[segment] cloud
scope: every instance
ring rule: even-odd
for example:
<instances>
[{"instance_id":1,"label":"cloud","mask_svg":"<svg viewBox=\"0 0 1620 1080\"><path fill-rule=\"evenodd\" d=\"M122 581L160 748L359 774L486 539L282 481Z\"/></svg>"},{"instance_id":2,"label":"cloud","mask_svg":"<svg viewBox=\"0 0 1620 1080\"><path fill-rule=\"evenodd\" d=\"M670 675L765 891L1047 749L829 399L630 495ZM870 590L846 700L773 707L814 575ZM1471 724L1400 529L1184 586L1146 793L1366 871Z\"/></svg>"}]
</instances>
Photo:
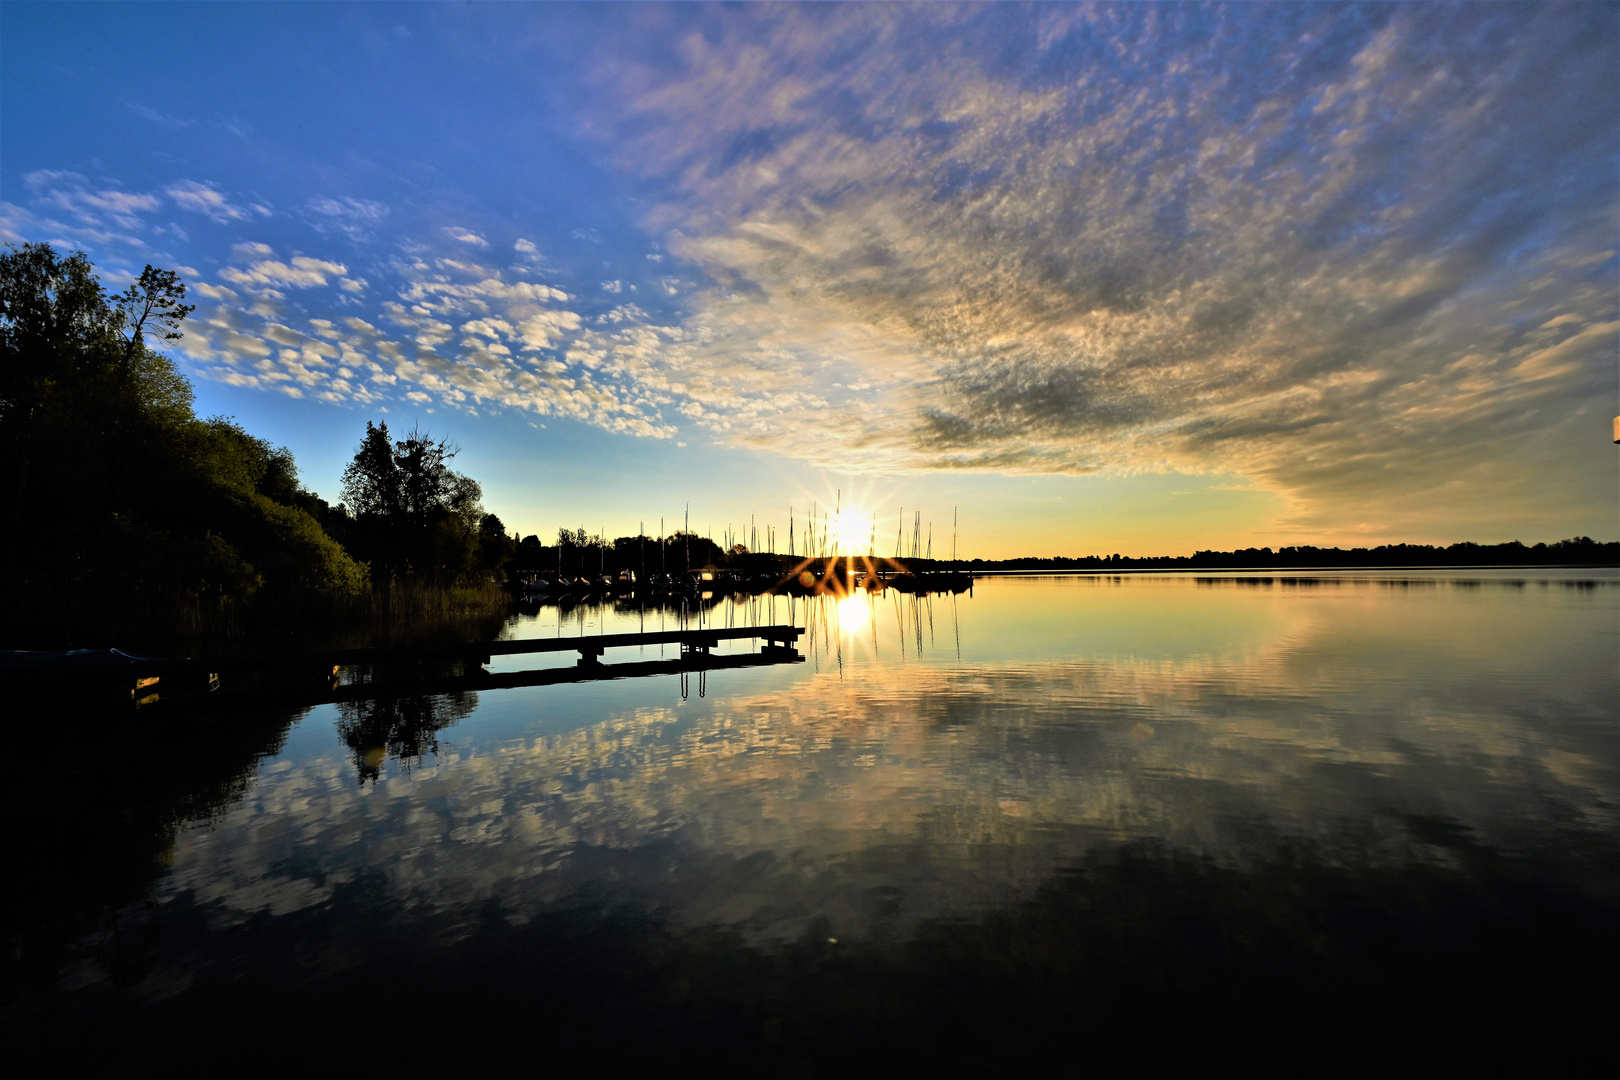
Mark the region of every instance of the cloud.
<instances>
[{"instance_id":1,"label":"cloud","mask_svg":"<svg viewBox=\"0 0 1620 1080\"><path fill-rule=\"evenodd\" d=\"M389 215L389 208L380 202L350 197L335 198L327 196L317 196L306 203L306 208L317 231L327 234L339 232L356 241L371 238L374 228Z\"/></svg>"},{"instance_id":2,"label":"cloud","mask_svg":"<svg viewBox=\"0 0 1620 1080\"><path fill-rule=\"evenodd\" d=\"M645 310L634 304L622 304L597 317L596 322L600 324L632 323L643 324L652 323L651 318Z\"/></svg>"},{"instance_id":3,"label":"cloud","mask_svg":"<svg viewBox=\"0 0 1620 1080\"><path fill-rule=\"evenodd\" d=\"M1351 21L1314 6L845 7L683 11L678 34L608 37L578 129L635 186L654 276L600 281L621 263L542 272L538 244L519 238L507 267L485 238L461 226L406 228L378 201L321 195L298 202L300 218L331 239L367 240L381 223L403 239L399 257L364 266L333 250L281 260L266 244L240 244L212 283L198 283L197 357L259 385L323 383L319 393L425 393L451 408L511 407L645 435L696 434L833 469L1234 473L1283 499L1300 538L1363 527L1481 537L1509 503L1551 516L1612 501L1613 459L1590 454L1616 394L1619 125L1606 79L1620 20L1612 6L1376 6ZM42 170L23 177L23 203L0 207L3 235L149 250L159 234L154 215L174 206L238 224L271 210L189 179L143 191L79 172ZM303 354L284 359L270 323L332 342L354 376L335 377Z\"/></svg>"},{"instance_id":4,"label":"cloud","mask_svg":"<svg viewBox=\"0 0 1620 1080\"><path fill-rule=\"evenodd\" d=\"M572 298L565 292L543 283L522 281L509 282L493 276L477 281L456 281L446 274L432 277L416 277L400 293L402 298L423 307L423 311L436 309L441 305L450 305L468 310L488 311L491 304L536 304L554 302L567 302ZM450 269L483 273L481 267L464 267L446 260L443 265Z\"/></svg>"},{"instance_id":5,"label":"cloud","mask_svg":"<svg viewBox=\"0 0 1620 1080\"><path fill-rule=\"evenodd\" d=\"M138 231L144 227L143 215L160 208L160 200L150 193L128 192L94 183L81 173L58 170L36 170L21 177L25 186L33 195L34 206L65 212L76 226L99 230L109 226L125 230Z\"/></svg>"},{"instance_id":6,"label":"cloud","mask_svg":"<svg viewBox=\"0 0 1620 1080\"><path fill-rule=\"evenodd\" d=\"M490 246L487 240L477 234L463 228L446 226L444 230L445 234L456 241L474 246L487 248Z\"/></svg>"},{"instance_id":7,"label":"cloud","mask_svg":"<svg viewBox=\"0 0 1620 1080\"><path fill-rule=\"evenodd\" d=\"M580 130L601 134L603 152L659 195L644 223L705 279L678 325L582 336L581 348L699 406L691 415L724 438L838 468L1055 472L1236 471L1285 497L1299 529L1335 528L1374 505L1395 531L1417 520L1491 521L1504 497L1571 506L1603 497L1613 470L1588 464L1576 431L1615 389L1616 116L1607 81L1618 29L1612 8L1377 8L1350 22L1323 8L908 8L748 9L658 46L604 43L619 56Z\"/></svg>"},{"instance_id":8,"label":"cloud","mask_svg":"<svg viewBox=\"0 0 1620 1080\"><path fill-rule=\"evenodd\" d=\"M294 304L337 328L360 383L461 408L513 407L641 434L697 433L832 469L1234 473L1285 502L1280 530L1307 539L1363 527L1450 537L1493 530L1507 502L1550 516L1612 499L1612 462L1582 448L1616 393L1616 115L1606 82L1618 18L1608 7L1378 7L1351 21L1319 7L846 7L811 10L776 6L683 15L691 30L658 39L609 37L580 130L636 185L656 275L621 306L631 281L540 274L535 242L515 240L516 267L482 255L490 241L458 225L415 237L400 260L351 278L340 261L305 268L262 250L241 254L219 280L254 292L267 318L295 327ZM363 226L387 212L375 204L312 201L311 217ZM362 329L333 312L365 313ZM73 180L86 193L118 187Z\"/></svg>"},{"instance_id":9,"label":"cloud","mask_svg":"<svg viewBox=\"0 0 1620 1080\"><path fill-rule=\"evenodd\" d=\"M218 275L254 298L248 307L233 290L210 284L199 293L216 303L191 326L183 347L203 376L239 386L303 394L321 402L379 407L388 400L440 405L470 413L501 407L566 418L630 436L668 438L675 428L661 416L660 403L623 363L591 354L588 362L558 356L584 329L580 313L556 306L571 301L569 294L545 283L507 277L457 258L413 258L393 263L389 285L397 299L381 301L379 309L388 329L356 316L332 317L332 307L351 302L354 288L375 289L371 283L348 278L343 263L307 256L278 261L267 244L243 243L233 249L237 264Z\"/></svg>"},{"instance_id":10,"label":"cloud","mask_svg":"<svg viewBox=\"0 0 1620 1080\"><path fill-rule=\"evenodd\" d=\"M167 128L178 130L197 126L197 120L177 117L165 113L141 103L129 103L129 108L137 115L147 120Z\"/></svg>"},{"instance_id":11,"label":"cloud","mask_svg":"<svg viewBox=\"0 0 1620 1080\"><path fill-rule=\"evenodd\" d=\"M234 284L245 286L281 286L303 288L326 285L329 276L344 276L348 269L342 264L299 255L287 263L275 260L262 260L254 262L246 269L227 267L220 271L220 277Z\"/></svg>"},{"instance_id":12,"label":"cloud","mask_svg":"<svg viewBox=\"0 0 1620 1080\"><path fill-rule=\"evenodd\" d=\"M385 205L375 201L346 197L339 199L323 196L319 196L309 201L310 210L328 217L349 218L370 221L379 221L388 215L389 211Z\"/></svg>"},{"instance_id":13,"label":"cloud","mask_svg":"<svg viewBox=\"0 0 1620 1080\"><path fill-rule=\"evenodd\" d=\"M164 191L175 204L185 210L202 214L219 223L249 219L255 211L262 215L270 213L270 208L261 204L256 205L250 210L233 205L211 184L187 180L170 185Z\"/></svg>"},{"instance_id":14,"label":"cloud","mask_svg":"<svg viewBox=\"0 0 1620 1080\"><path fill-rule=\"evenodd\" d=\"M530 316L520 324L519 333L526 349L531 350L551 348L556 344L563 332L579 328L582 319L575 313L564 311L546 311Z\"/></svg>"}]
</instances>

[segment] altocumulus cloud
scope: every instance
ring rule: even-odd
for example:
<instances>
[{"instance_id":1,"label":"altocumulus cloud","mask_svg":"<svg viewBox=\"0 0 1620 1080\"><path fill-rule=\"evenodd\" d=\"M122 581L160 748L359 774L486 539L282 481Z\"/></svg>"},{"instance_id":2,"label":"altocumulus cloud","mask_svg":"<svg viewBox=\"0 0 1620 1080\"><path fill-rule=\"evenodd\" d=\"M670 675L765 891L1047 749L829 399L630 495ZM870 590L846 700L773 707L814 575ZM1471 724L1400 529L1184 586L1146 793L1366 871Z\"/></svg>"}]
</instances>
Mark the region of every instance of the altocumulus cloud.
<instances>
[{"instance_id":1,"label":"altocumulus cloud","mask_svg":"<svg viewBox=\"0 0 1620 1080\"><path fill-rule=\"evenodd\" d=\"M235 238L222 265L208 275L184 268L197 308L178 347L202 378L334 404L374 408L398 400L467 412L511 407L638 437L671 438L684 417L722 433L760 429L764 418L825 403L812 395L788 391L772 394L773 353L760 358L708 347L716 335L701 319L686 325L661 325L634 303L584 317L569 292L541 278L554 273L531 240L516 239L510 260L487 261L492 245L464 226L397 231L387 252L376 248L377 226L392 214L383 203L349 196L315 196L290 213L311 227L318 243L347 249L310 254L247 238L274 209L199 181L174 181L155 191L133 191L111 179L46 169L26 176L29 205L0 204L0 238L15 243L47 238L62 246L98 249L98 264L110 282L125 280L144 259L181 267L164 246L183 231L161 217L176 210L202 214ZM664 290L677 292L688 284L676 274L659 280ZM368 278L350 272L362 263Z\"/></svg>"},{"instance_id":2,"label":"altocumulus cloud","mask_svg":"<svg viewBox=\"0 0 1620 1080\"><path fill-rule=\"evenodd\" d=\"M581 129L607 133L602 152L665 192L645 224L709 279L683 324L588 334L578 347L685 401L684 414L724 434L835 467L1041 471L1233 470L1287 497L1301 528L1475 521L1503 497L1546 508L1611 497L1608 471L1581 465L1585 427L1601 433L1615 386L1616 117L1611 89L1617 18L1610 5L954 8L862 6L731 10L661 44L610 42L603 49L601 106Z\"/></svg>"},{"instance_id":3,"label":"altocumulus cloud","mask_svg":"<svg viewBox=\"0 0 1620 1080\"><path fill-rule=\"evenodd\" d=\"M189 327L184 348L206 378L340 404L371 406L391 400L440 405L476 415L481 409L511 408L575 420L621 434L667 439L674 431L659 409L671 402L637 383L625 365L604 365L565 347L583 328L582 316L565 306L573 298L561 288L523 277L524 267L499 267L470 262L458 251L433 255L424 242L410 244L412 252L380 267L394 294L378 303L374 318L332 317L369 284L349 277L346 264L300 255L280 259L267 244L237 243L232 264L217 272L224 285L200 281L196 291L209 303ZM467 241L448 232L446 238L459 246Z\"/></svg>"},{"instance_id":4,"label":"altocumulus cloud","mask_svg":"<svg viewBox=\"0 0 1620 1080\"><path fill-rule=\"evenodd\" d=\"M501 12L548 30L500 38L528 71L532 48L568 49L567 61L540 66L591 82L572 115L581 145L636 181L642 225L656 243L642 281L564 265L470 209L449 221L337 192L296 198L283 213L252 196L183 177L139 191L112 178L43 169L24 176L25 204L0 203L0 236L140 253L125 274L198 227L240 242L209 277L190 274L200 306L181 345L205 377L363 408L404 400L470 412L510 407L652 439L692 432L836 469L1236 473L1284 498L1301 533L1474 534L1510 502L1525 520L1612 502L1613 459L1604 439L1616 385L1620 133L1611 79L1620 21L1614 5L1121 6L842 6L644 9L660 26L622 19L586 44L555 31L544 9ZM296 245L271 227L278 213L312 228Z\"/></svg>"}]
</instances>

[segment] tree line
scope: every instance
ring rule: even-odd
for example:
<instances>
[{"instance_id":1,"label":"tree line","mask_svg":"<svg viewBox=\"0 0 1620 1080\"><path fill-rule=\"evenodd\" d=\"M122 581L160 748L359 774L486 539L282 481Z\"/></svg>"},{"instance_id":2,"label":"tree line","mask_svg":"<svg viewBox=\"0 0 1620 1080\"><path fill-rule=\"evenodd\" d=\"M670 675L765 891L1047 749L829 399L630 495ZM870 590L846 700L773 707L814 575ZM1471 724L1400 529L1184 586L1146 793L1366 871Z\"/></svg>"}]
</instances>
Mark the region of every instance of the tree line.
<instances>
[{"instance_id":1,"label":"tree line","mask_svg":"<svg viewBox=\"0 0 1620 1080\"><path fill-rule=\"evenodd\" d=\"M694 568L751 566L754 562L775 567L778 561L771 556L739 550L727 553L710 538L682 528L660 538L643 535L609 538L600 534L592 534L582 527L575 530L559 528L556 543L547 545L536 535L529 535L516 542L508 567L513 574L595 578L601 574L616 575L626 569L640 576L661 573L678 574Z\"/></svg>"},{"instance_id":2,"label":"tree line","mask_svg":"<svg viewBox=\"0 0 1620 1080\"><path fill-rule=\"evenodd\" d=\"M0 255L0 496L11 511L0 544L7 579L2 632L16 646L82 642L112 633L150 637L240 630L250 624L367 608L402 585L430 588L482 585L510 555L515 545L482 506L479 484L449 468L456 448L417 430L395 441L384 424L369 424L344 478L344 502L334 507L302 485L292 453L248 432L231 417L197 417L191 384L159 347L179 340L191 307L176 273L148 266L126 292L109 295L83 252L60 254L47 243L13 246Z\"/></svg>"}]
</instances>

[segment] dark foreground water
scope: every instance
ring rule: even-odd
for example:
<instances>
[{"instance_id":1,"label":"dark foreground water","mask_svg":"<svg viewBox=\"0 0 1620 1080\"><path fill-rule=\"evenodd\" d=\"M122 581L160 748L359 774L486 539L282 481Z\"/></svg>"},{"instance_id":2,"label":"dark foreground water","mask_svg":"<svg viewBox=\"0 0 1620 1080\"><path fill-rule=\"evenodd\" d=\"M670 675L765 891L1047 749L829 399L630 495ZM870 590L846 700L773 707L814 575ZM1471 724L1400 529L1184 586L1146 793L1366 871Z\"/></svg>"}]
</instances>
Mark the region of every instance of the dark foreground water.
<instances>
[{"instance_id":1,"label":"dark foreground water","mask_svg":"<svg viewBox=\"0 0 1620 1080\"><path fill-rule=\"evenodd\" d=\"M1107 1060L1302 1053L1318 1066L1361 1052L1420 1047L1446 1057L1530 1046L1546 1059L1596 1036L1612 1020L1620 906L1620 582L1610 570L981 579L971 595L723 602L707 618L730 624L792 620L809 628L802 665L340 706L110 721L37 706L9 721L6 1024L10 1038L133 1060L207 1053L338 1053L326 1061L415 1061L521 1049L533 1066L695 1061L726 1068L819 1073L888 1066L996 1067L1062 1052L1071 1072ZM543 608L508 624L512 637L655 629L673 616L623 607Z\"/></svg>"}]
</instances>

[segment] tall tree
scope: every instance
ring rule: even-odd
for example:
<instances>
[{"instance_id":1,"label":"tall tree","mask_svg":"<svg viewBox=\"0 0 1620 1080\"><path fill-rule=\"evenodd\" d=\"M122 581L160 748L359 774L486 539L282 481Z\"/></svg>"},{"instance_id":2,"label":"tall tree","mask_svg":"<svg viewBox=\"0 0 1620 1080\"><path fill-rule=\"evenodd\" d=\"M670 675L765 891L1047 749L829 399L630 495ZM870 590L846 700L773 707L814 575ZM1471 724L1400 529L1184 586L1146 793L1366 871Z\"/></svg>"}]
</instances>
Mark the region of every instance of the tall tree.
<instances>
[{"instance_id":1,"label":"tall tree","mask_svg":"<svg viewBox=\"0 0 1620 1080\"><path fill-rule=\"evenodd\" d=\"M137 350L143 347L146 333L164 342L177 341L183 336L178 326L195 307L184 303L186 288L174 271L157 269L147 263L139 278L125 292L113 298L118 328L125 338L124 360L129 363Z\"/></svg>"},{"instance_id":2,"label":"tall tree","mask_svg":"<svg viewBox=\"0 0 1620 1080\"><path fill-rule=\"evenodd\" d=\"M459 449L443 439L435 441L429 434L414 426L407 436L395 445L395 459L407 519L414 525L425 525L436 509L448 507L456 497L459 477L449 468L449 461L459 453Z\"/></svg>"},{"instance_id":3,"label":"tall tree","mask_svg":"<svg viewBox=\"0 0 1620 1080\"><path fill-rule=\"evenodd\" d=\"M403 482L386 422L374 424L368 420L364 435L354 457L343 472L341 498L355 518L379 517L392 521L403 513L405 505Z\"/></svg>"},{"instance_id":4,"label":"tall tree","mask_svg":"<svg viewBox=\"0 0 1620 1080\"><path fill-rule=\"evenodd\" d=\"M481 486L474 480L451 470L449 463L459 451L455 445L414 427L405 438L391 442L386 423L367 423L366 433L344 473L343 499L354 518L358 550L372 563L373 577L380 582L392 574L448 581L470 577L489 561L482 553L494 550L480 540L480 523L484 515Z\"/></svg>"}]
</instances>

